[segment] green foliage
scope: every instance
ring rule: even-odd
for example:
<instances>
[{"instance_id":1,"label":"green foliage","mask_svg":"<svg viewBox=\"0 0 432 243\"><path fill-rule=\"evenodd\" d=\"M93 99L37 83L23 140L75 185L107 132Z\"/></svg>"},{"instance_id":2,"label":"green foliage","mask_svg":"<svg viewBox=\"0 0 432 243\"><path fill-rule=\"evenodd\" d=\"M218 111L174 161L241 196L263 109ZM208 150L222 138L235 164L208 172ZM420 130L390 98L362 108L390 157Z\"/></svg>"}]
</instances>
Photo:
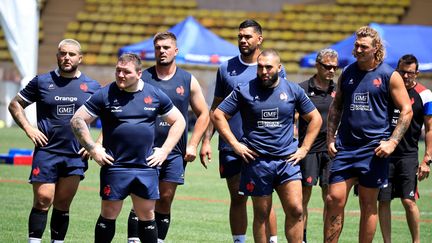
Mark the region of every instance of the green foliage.
<instances>
[{"instance_id":1,"label":"green foliage","mask_svg":"<svg viewBox=\"0 0 432 243\"><path fill-rule=\"evenodd\" d=\"M187 166L186 184L178 188L172 211L172 223L166 242L232 242L228 220L229 197L225 181L219 178L218 168L216 138L213 138L213 161L207 170L202 167L198 159ZM31 185L27 183L30 167L22 166L0 165L0 233L0 242L27 242L27 222L32 203L32 192ZM70 215L71 219L66 241L72 243L93 242L94 226L100 212L99 183L99 166L91 160L89 168L72 205ZM421 197L418 203L421 214L421 241L428 242L432 237L432 179L418 183ZM314 187L309 209L308 234L308 242L322 242L322 212L323 204L321 199L319 187ZM345 223L340 242L357 242L359 214L358 198L350 196L346 209ZM395 242L410 242L410 235L406 221L403 207L398 199L392 202L392 237ZM0 129L0 153L6 153L10 147L32 148L32 144L19 128ZM131 204L130 199L126 199L122 212L118 218L115 238L112 242L126 242L126 231L127 218ZM278 222L278 237L280 242L285 242L283 229L284 215L279 199L274 193L274 201ZM252 208L249 201L248 211L249 215L249 223L247 235L248 242L253 242L252 231ZM383 242L378 226L374 242ZM49 242L49 223L44 235L43 242ZM94 130L93 134L95 138L99 131Z\"/></svg>"}]
</instances>

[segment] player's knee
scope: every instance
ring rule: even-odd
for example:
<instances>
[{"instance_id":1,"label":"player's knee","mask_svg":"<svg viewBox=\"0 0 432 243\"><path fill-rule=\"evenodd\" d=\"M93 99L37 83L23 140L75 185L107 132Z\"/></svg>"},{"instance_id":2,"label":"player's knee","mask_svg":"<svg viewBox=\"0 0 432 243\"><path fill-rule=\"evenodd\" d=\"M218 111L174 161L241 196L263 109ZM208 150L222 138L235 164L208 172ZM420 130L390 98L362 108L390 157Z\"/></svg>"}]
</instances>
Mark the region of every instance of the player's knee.
<instances>
[{"instance_id":1,"label":"player's knee","mask_svg":"<svg viewBox=\"0 0 432 243\"><path fill-rule=\"evenodd\" d=\"M296 206L290 207L287 211L287 215L286 215L288 219L290 219L297 220L302 218L303 216L303 207L298 205L294 205Z\"/></svg>"},{"instance_id":2,"label":"player's knee","mask_svg":"<svg viewBox=\"0 0 432 243\"><path fill-rule=\"evenodd\" d=\"M417 206L415 201L411 199L402 199L402 203L406 211L411 211L415 210Z\"/></svg>"},{"instance_id":3,"label":"player's knee","mask_svg":"<svg viewBox=\"0 0 432 243\"><path fill-rule=\"evenodd\" d=\"M248 198L247 196L238 195L238 194L236 195L231 195L231 205L236 206L246 206L246 205Z\"/></svg>"},{"instance_id":4,"label":"player's knee","mask_svg":"<svg viewBox=\"0 0 432 243\"><path fill-rule=\"evenodd\" d=\"M268 219L269 218L269 214L270 214L268 210L260 209L254 209L254 220L261 223L265 223Z\"/></svg>"},{"instance_id":5,"label":"player's knee","mask_svg":"<svg viewBox=\"0 0 432 243\"><path fill-rule=\"evenodd\" d=\"M33 206L38 209L41 210L48 210L52 204L53 202L53 198L49 196L43 195L37 195L34 200Z\"/></svg>"},{"instance_id":6,"label":"player's knee","mask_svg":"<svg viewBox=\"0 0 432 243\"><path fill-rule=\"evenodd\" d=\"M53 204L56 209L63 211L69 211L70 206L72 201L72 198L55 198Z\"/></svg>"},{"instance_id":7,"label":"player's knee","mask_svg":"<svg viewBox=\"0 0 432 243\"><path fill-rule=\"evenodd\" d=\"M343 208L345 204L345 201L340 197L330 194L329 193L326 197L325 203L326 207L333 208Z\"/></svg>"}]
</instances>

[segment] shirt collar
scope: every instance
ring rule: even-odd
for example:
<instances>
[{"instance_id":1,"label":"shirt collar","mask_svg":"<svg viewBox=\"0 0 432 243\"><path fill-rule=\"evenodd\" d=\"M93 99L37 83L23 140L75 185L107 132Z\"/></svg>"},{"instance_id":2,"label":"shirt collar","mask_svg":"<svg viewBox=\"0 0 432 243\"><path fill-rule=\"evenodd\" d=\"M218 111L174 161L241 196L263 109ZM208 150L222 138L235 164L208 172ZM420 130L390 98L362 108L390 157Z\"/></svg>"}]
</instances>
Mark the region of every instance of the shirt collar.
<instances>
[{"instance_id":1,"label":"shirt collar","mask_svg":"<svg viewBox=\"0 0 432 243\"><path fill-rule=\"evenodd\" d=\"M316 91L318 91L316 90L323 91L318 89L317 88L314 81L316 78L316 73L315 75L311 77L308 81L309 90L310 89ZM327 92L328 93L329 93L333 92L335 88L335 84L333 80L331 80L329 84L329 86Z\"/></svg>"},{"instance_id":2,"label":"shirt collar","mask_svg":"<svg viewBox=\"0 0 432 243\"><path fill-rule=\"evenodd\" d=\"M80 78L81 74L82 73L78 70L76 73L75 77L73 78ZM61 76L59 72L59 71L58 67L56 70L55 68L55 73L59 78Z\"/></svg>"},{"instance_id":3,"label":"shirt collar","mask_svg":"<svg viewBox=\"0 0 432 243\"><path fill-rule=\"evenodd\" d=\"M137 87L137 91L142 91L144 87L144 81L141 79L139 79Z\"/></svg>"}]
</instances>

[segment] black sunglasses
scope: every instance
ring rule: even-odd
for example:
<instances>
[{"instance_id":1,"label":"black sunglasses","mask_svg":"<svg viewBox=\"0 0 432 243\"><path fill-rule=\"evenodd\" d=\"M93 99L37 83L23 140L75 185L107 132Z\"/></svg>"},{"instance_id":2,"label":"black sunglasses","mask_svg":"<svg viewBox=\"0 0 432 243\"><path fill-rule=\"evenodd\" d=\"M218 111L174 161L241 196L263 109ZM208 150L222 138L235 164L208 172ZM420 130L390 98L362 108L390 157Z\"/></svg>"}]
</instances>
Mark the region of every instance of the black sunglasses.
<instances>
[{"instance_id":1,"label":"black sunglasses","mask_svg":"<svg viewBox=\"0 0 432 243\"><path fill-rule=\"evenodd\" d=\"M319 64L327 70L330 71L332 69L334 69L336 71L338 68L338 66L328 65L324 64L320 62L318 62Z\"/></svg>"},{"instance_id":2,"label":"black sunglasses","mask_svg":"<svg viewBox=\"0 0 432 243\"><path fill-rule=\"evenodd\" d=\"M408 74L410 76L416 74L416 72L414 71L406 71L398 69L397 68L397 72L402 76L405 76L403 75Z\"/></svg>"}]
</instances>

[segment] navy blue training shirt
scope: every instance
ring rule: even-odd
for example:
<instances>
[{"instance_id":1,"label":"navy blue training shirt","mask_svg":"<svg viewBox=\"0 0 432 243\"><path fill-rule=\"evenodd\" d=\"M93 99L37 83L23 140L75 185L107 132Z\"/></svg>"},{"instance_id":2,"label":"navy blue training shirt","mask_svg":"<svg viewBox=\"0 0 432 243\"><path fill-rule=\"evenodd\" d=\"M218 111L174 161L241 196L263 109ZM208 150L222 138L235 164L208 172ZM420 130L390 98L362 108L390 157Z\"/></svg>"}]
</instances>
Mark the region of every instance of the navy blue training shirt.
<instances>
[{"instance_id":1,"label":"navy blue training shirt","mask_svg":"<svg viewBox=\"0 0 432 243\"><path fill-rule=\"evenodd\" d=\"M337 135L336 145L344 147L353 147L366 145L370 143L376 143L389 137L391 132L390 126L393 103L390 92L390 79L394 69L383 62L371 71L364 71L359 69L356 61L347 67L341 75L340 88L342 90L343 110L339 128Z\"/></svg>"},{"instance_id":2,"label":"navy blue training shirt","mask_svg":"<svg viewBox=\"0 0 432 243\"><path fill-rule=\"evenodd\" d=\"M281 78L279 84L273 88L262 88L260 79L255 79L246 84L240 85L217 107L231 116L240 111L243 125L242 127L244 134L241 141L261 155L281 157L294 153L297 149L298 141L293 137L294 132L293 128L295 111L297 110L301 115L309 113L316 108L299 85Z\"/></svg>"},{"instance_id":3,"label":"navy blue training shirt","mask_svg":"<svg viewBox=\"0 0 432 243\"><path fill-rule=\"evenodd\" d=\"M103 142L103 146L108 154L114 158L114 164L110 167L117 167L128 166L145 168L149 168L147 164L146 158L152 154L153 144L155 133L155 123L157 116L165 115L173 108L173 104L167 95L159 89L151 85L140 80L141 84L144 87L136 92L128 92L120 90L115 82L108 85L97 92L85 103L85 107L92 116L99 116L102 122Z\"/></svg>"},{"instance_id":4,"label":"navy blue training shirt","mask_svg":"<svg viewBox=\"0 0 432 243\"><path fill-rule=\"evenodd\" d=\"M214 93L215 97L225 98L240 84L247 83L257 77L257 62L251 64L243 62L240 56L236 56L221 64L218 70L217 74L216 85ZM243 134L241 121L240 114L234 114L228 122L233 133L237 139L241 138ZM221 138L219 138L219 150L231 151L233 149ZM285 78L286 74L284 69L282 65L282 69L278 76Z\"/></svg>"},{"instance_id":5,"label":"navy blue training shirt","mask_svg":"<svg viewBox=\"0 0 432 243\"><path fill-rule=\"evenodd\" d=\"M48 145L39 148L40 150L68 155L77 155L81 146L73 133L70 124L70 120L78 108L94 93L100 88L100 84L82 73L78 77L72 78L65 78L60 76L57 70L48 73L39 75L33 78L18 95L25 101L30 104L36 101L37 117L37 125L39 130L47 136L48 140Z\"/></svg>"},{"instance_id":6,"label":"navy blue training shirt","mask_svg":"<svg viewBox=\"0 0 432 243\"><path fill-rule=\"evenodd\" d=\"M153 66L142 72L142 80L155 86L161 89L164 93L168 95L173 103L180 111L183 115L187 125L188 123L188 111L190 100L191 81L192 75L183 69L177 67L174 76L167 80L160 80L157 76L155 67ZM159 116L156 121L156 130L155 147L161 147L165 140L168 134L170 126ZM171 153L175 153L185 155L186 151L188 134L187 126L185 131L179 141L174 148Z\"/></svg>"}]
</instances>

